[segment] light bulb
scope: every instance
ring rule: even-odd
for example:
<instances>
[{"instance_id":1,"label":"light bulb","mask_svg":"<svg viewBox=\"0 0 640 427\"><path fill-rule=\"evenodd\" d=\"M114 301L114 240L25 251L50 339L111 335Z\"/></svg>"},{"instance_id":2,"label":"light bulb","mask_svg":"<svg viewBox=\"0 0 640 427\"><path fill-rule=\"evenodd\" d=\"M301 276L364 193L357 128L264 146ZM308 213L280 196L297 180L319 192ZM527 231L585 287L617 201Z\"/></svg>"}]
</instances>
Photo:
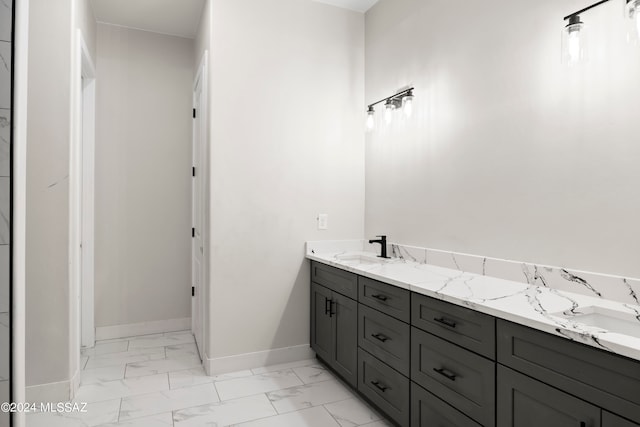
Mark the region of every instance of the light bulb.
<instances>
[{"instance_id":1,"label":"light bulb","mask_svg":"<svg viewBox=\"0 0 640 427\"><path fill-rule=\"evenodd\" d=\"M375 125L374 109L370 106L367 112L366 127L368 131L372 131L374 129Z\"/></svg>"},{"instance_id":2,"label":"light bulb","mask_svg":"<svg viewBox=\"0 0 640 427\"><path fill-rule=\"evenodd\" d=\"M627 24L627 40L633 44L640 44L640 0L627 0L625 3L625 17L628 19Z\"/></svg>"},{"instance_id":3,"label":"light bulb","mask_svg":"<svg viewBox=\"0 0 640 427\"><path fill-rule=\"evenodd\" d=\"M569 17L569 22L564 29L563 42L563 60L569 65L574 65L584 59L585 47L585 42L583 33L584 23L580 21L580 17L577 15Z\"/></svg>"},{"instance_id":4,"label":"light bulb","mask_svg":"<svg viewBox=\"0 0 640 427\"><path fill-rule=\"evenodd\" d=\"M393 112L395 111L396 107L394 104L389 101L385 104L385 109L384 116L386 124L388 125L392 122L393 116Z\"/></svg>"},{"instance_id":5,"label":"light bulb","mask_svg":"<svg viewBox=\"0 0 640 427\"><path fill-rule=\"evenodd\" d=\"M406 117L409 118L412 116L413 112L413 101L414 97L412 93L412 91L409 91L406 96L404 96L402 101L403 105L403 110Z\"/></svg>"},{"instance_id":6,"label":"light bulb","mask_svg":"<svg viewBox=\"0 0 640 427\"><path fill-rule=\"evenodd\" d=\"M569 60L571 63L575 63L579 61L580 57L580 36L579 31L571 31L568 35L568 50Z\"/></svg>"}]
</instances>

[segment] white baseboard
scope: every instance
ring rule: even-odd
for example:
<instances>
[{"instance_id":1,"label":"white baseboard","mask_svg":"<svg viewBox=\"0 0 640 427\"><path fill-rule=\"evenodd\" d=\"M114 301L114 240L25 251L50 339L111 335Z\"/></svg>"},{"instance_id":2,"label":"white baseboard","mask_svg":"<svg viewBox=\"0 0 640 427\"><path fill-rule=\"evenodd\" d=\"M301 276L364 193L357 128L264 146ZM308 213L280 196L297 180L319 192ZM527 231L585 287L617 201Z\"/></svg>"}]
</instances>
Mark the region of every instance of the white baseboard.
<instances>
[{"instance_id":1,"label":"white baseboard","mask_svg":"<svg viewBox=\"0 0 640 427\"><path fill-rule=\"evenodd\" d=\"M191 317L183 318L163 320L121 325L98 327L96 329L96 340L102 340L128 337L142 335L189 330L191 329Z\"/></svg>"},{"instance_id":2,"label":"white baseboard","mask_svg":"<svg viewBox=\"0 0 640 427\"><path fill-rule=\"evenodd\" d=\"M203 362L205 369L208 375L215 375L243 370L267 366L277 364L286 363L309 359L315 357L315 354L308 344L268 350L258 352L241 354L216 358L209 358L206 356Z\"/></svg>"},{"instance_id":3,"label":"white baseboard","mask_svg":"<svg viewBox=\"0 0 640 427\"><path fill-rule=\"evenodd\" d=\"M65 402L71 400L70 380L65 381L31 386L26 387L26 402L33 403L52 403Z\"/></svg>"}]
</instances>

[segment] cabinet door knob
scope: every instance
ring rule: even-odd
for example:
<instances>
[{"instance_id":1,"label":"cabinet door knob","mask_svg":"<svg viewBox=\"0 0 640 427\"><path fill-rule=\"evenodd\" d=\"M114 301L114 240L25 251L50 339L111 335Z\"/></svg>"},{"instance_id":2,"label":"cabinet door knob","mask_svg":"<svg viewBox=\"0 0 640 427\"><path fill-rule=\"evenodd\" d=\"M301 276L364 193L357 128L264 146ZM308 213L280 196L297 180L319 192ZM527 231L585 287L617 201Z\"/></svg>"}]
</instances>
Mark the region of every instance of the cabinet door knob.
<instances>
[{"instance_id":1,"label":"cabinet door knob","mask_svg":"<svg viewBox=\"0 0 640 427\"><path fill-rule=\"evenodd\" d=\"M434 371L448 379L452 381L455 381L457 377L455 374L445 369L441 368L433 368Z\"/></svg>"},{"instance_id":2,"label":"cabinet door knob","mask_svg":"<svg viewBox=\"0 0 640 427\"><path fill-rule=\"evenodd\" d=\"M330 314L330 304L331 300L326 297L325 298L325 315Z\"/></svg>"},{"instance_id":3,"label":"cabinet door knob","mask_svg":"<svg viewBox=\"0 0 640 427\"><path fill-rule=\"evenodd\" d=\"M336 314L336 311L333 310L334 306L338 306L337 305L336 301L330 300L329 303L329 316L331 317Z\"/></svg>"}]
</instances>

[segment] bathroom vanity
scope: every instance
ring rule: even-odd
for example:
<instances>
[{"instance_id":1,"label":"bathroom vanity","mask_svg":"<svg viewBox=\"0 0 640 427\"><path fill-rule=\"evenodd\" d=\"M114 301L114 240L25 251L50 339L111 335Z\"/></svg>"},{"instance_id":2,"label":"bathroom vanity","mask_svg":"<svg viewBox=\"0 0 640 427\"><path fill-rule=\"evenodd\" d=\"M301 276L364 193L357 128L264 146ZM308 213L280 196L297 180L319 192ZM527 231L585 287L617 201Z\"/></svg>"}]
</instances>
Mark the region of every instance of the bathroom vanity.
<instances>
[{"instance_id":1,"label":"bathroom vanity","mask_svg":"<svg viewBox=\"0 0 640 427\"><path fill-rule=\"evenodd\" d=\"M605 318L608 310L634 311L636 307L507 281L396 259L388 261L376 259L375 254L362 252L306 253L311 262L311 346L322 361L398 426L462 426L640 427L640 338L586 326L576 320L597 302ZM640 330L640 312L634 318Z\"/></svg>"}]
</instances>

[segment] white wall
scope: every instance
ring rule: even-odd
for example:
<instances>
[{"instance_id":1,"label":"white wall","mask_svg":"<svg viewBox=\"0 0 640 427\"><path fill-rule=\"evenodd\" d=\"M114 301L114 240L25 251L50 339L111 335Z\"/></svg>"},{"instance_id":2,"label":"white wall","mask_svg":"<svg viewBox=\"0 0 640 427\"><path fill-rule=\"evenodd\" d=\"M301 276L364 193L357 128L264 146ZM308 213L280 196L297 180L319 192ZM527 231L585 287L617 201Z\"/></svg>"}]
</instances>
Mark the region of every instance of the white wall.
<instances>
[{"instance_id":1,"label":"white wall","mask_svg":"<svg viewBox=\"0 0 640 427\"><path fill-rule=\"evenodd\" d=\"M71 0L52 2L48 0L30 0L29 14L28 130L26 207L26 386L69 380L69 278L68 257L69 227L69 190L68 186L70 122L70 70Z\"/></svg>"},{"instance_id":2,"label":"white wall","mask_svg":"<svg viewBox=\"0 0 640 427\"><path fill-rule=\"evenodd\" d=\"M640 149L637 133L637 101L640 97L640 48L626 45L620 1L610 2L581 16L590 29L591 63L571 69L560 64L562 17L585 6L585 1L567 0L456 2L448 0L381 0L366 16L366 101L372 102L407 84L416 85L416 117L392 130L378 130L367 137L366 164L366 236L387 233L392 241L427 247L636 277L640 277L640 228L637 223L640 212L639 171Z\"/></svg>"},{"instance_id":3,"label":"white wall","mask_svg":"<svg viewBox=\"0 0 640 427\"><path fill-rule=\"evenodd\" d=\"M361 238L363 230L364 182L364 135L362 131L364 82L364 15L315 2L294 0L212 0L211 75L212 98L211 149L211 284L208 357L215 368L217 358L309 343L309 269L304 257L304 242L309 239ZM329 213L329 231L317 231L317 213Z\"/></svg>"},{"instance_id":4,"label":"white wall","mask_svg":"<svg viewBox=\"0 0 640 427\"><path fill-rule=\"evenodd\" d=\"M77 28L81 29L91 52L95 53L95 23L89 0L71 0L53 3L48 1L31 0L29 10L29 46L27 130L26 249L26 385L31 386L56 383L49 389L40 387L32 392L31 397L69 398L71 392L69 379L78 368L78 355L74 349L74 334L72 325L77 321L77 311L70 303L69 256L69 192L71 121L72 102L71 97L72 63L72 38Z\"/></svg>"},{"instance_id":5,"label":"white wall","mask_svg":"<svg viewBox=\"0 0 640 427\"><path fill-rule=\"evenodd\" d=\"M193 65L194 61L193 40L107 25L99 24L97 42L96 176L95 283L95 318L97 327L119 325L190 317L191 161L191 122Z\"/></svg>"}]
</instances>

